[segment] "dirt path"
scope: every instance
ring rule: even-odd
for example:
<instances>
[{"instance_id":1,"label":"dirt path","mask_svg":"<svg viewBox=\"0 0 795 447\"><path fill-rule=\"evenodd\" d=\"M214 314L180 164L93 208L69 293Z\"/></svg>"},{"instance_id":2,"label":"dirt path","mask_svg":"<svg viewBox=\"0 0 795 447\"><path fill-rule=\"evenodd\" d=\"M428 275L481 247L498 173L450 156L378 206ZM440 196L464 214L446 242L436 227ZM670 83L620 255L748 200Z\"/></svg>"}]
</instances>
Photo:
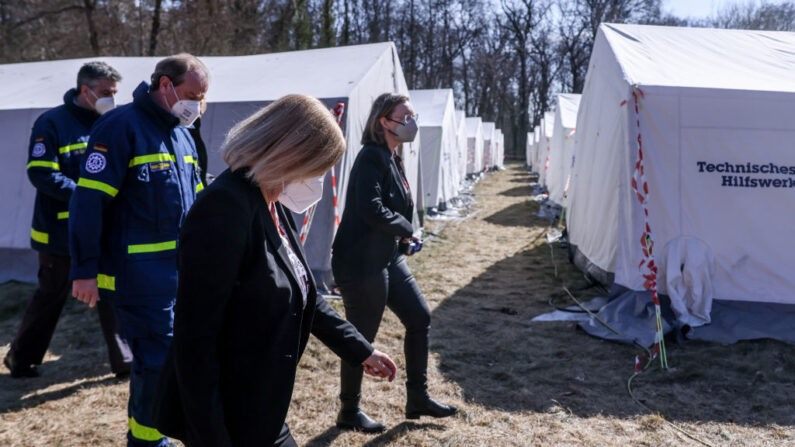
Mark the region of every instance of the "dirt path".
<instances>
[{"instance_id":1,"label":"dirt path","mask_svg":"<svg viewBox=\"0 0 795 447\"><path fill-rule=\"evenodd\" d=\"M551 310L546 301L565 284L578 289L586 284L580 273L568 263L565 252L558 248L551 252L543 237L548 222L532 217L538 206L529 198L528 173L516 167L486 176L476 188L475 216L460 223L430 224L429 229L438 233L410 263L432 311L430 389L435 398L461 407L461 415L450 419L409 422L404 419L405 376L401 371L393 384L366 378L362 406L370 415L387 424L389 431L377 436L338 431L334 426L337 406L339 359L313 338L302 360L288 422L300 444L310 446L395 446L698 445L634 403L627 394L626 381L633 369L634 348L590 338L570 323L529 323L532 317ZM636 395L669 420L715 446L795 446L795 358L792 346L768 341L722 346L700 343L669 346L670 372L650 371L634 381ZM108 368L95 314L74 301L68 306L39 380L22 382L12 381L0 366L0 446L123 445L127 383L106 374ZM5 354L30 286L0 286L0 354ZM391 311L386 313L375 345L393 356L402 368L402 327Z\"/></svg>"}]
</instances>

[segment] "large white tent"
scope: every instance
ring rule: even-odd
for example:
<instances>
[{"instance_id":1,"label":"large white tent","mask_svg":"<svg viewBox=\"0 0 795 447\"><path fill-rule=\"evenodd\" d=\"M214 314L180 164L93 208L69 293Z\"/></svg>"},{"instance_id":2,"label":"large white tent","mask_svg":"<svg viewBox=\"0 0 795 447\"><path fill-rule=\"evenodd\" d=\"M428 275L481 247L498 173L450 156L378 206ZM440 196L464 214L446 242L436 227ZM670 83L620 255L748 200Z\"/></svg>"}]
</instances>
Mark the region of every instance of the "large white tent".
<instances>
[{"instance_id":1,"label":"large white tent","mask_svg":"<svg viewBox=\"0 0 795 447\"><path fill-rule=\"evenodd\" d=\"M496 131L495 122L482 122L483 142L483 146L482 169L487 170L491 169L493 166L493 156L495 143Z\"/></svg>"},{"instance_id":2,"label":"large white tent","mask_svg":"<svg viewBox=\"0 0 795 447\"><path fill-rule=\"evenodd\" d=\"M539 148L540 135L541 133L540 129L540 125L536 125L534 129L532 136L532 140L530 152L530 155L528 159L528 163L531 167L533 172L539 173L537 159L537 155Z\"/></svg>"},{"instance_id":3,"label":"large white tent","mask_svg":"<svg viewBox=\"0 0 795 447\"><path fill-rule=\"evenodd\" d=\"M458 141L453 93L452 89L428 89L424 90L410 90L410 98L415 110L419 114L420 144L424 201L426 207L444 209L448 201L457 195L458 191L457 171L458 167L457 150Z\"/></svg>"},{"instance_id":4,"label":"large white tent","mask_svg":"<svg viewBox=\"0 0 795 447\"><path fill-rule=\"evenodd\" d=\"M318 98L331 108L344 104L342 125L348 146L345 154L334 170L340 215L344 206L349 172L360 147L360 139L373 99L383 92L409 93L393 43L366 45L260 55L225 57L201 57L211 74L207 113L202 119L202 135L208 147L209 171L216 175L226 167L218 151L227 131L237 122L276 99L290 93L308 94ZM107 57L0 65L0 130L4 136L0 144L4 160L0 167L6 192L0 198L0 208L6 213L0 221L0 279L35 279L35 257L29 247L30 225L33 205L34 189L27 180L25 170L29 132L37 116L47 109L61 104L64 92L73 86L77 72L83 63L92 60L104 60L123 75L116 98L119 103L130 102L132 90L143 80L148 80L159 58L127 58ZM324 197L318 206L306 243L310 265L321 285L330 283L330 247L336 230L331 174L325 181ZM407 175L415 197L420 189L419 140L401 148ZM422 207L422 197L416 197L417 209Z\"/></svg>"},{"instance_id":5,"label":"large white tent","mask_svg":"<svg viewBox=\"0 0 795 447\"><path fill-rule=\"evenodd\" d=\"M483 156L483 138L482 121L480 117L466 117L467 137L467 174L476 174L481 172L483 168L482 164Z\"/></svg>"},{"instance_id":6,"label":"large white tent","mask_svg":"<svg viewBox=\"0 0 795 447\"><path fill-rule=\"evenodd\" d=\"M557 94L557 108L555 112L553 136L550 143L549 160L546 181L549 194L549 200L559 205L564 205L564 198L572 164L574 160L574 136L576 127L577 113L580 101L581 95L577 94Z\"/></svg>"},{"instance_id":7,"label":"large white tent","mask_svg":"<svg viewBox=\"0 0 795 447\"><path fill-rule=\"evenodd\" d=\"M654 243L652 252L658 272L658 291L668 295L679 322L696 327L709 322L713 299L759 303L795 303L795 239L792 235L795 203L795 33L602 24L596 38L577 119L576 160L569 197L568 230L577 263L597 276L614 274L615 283L636 291L643 290L648 262L641 242ZM642 206L634 187L648 192L647 207Z\"/></svg>"},{"instance_id":8,"label":"large white tent","mask_svg":"<svg viewBox=\"0 0 795 447\"><path fill-rule=\"evenodd\" d=\"M549 111L545 112L541 122L538 148L536 162L538 167L537 171L539 174L539 184L546 187L546 181L549 163L549 156L551 147L551 143L554 133L554 112Z\"/></svg>"}]
</instances>

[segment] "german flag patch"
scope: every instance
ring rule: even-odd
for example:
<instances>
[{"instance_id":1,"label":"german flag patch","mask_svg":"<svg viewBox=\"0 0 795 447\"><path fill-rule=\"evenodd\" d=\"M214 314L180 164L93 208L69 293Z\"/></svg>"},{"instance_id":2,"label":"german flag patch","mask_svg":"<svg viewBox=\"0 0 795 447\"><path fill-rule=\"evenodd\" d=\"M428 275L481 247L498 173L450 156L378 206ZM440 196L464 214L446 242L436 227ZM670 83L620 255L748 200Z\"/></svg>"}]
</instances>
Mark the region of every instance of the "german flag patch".
<instances>
[{"instance_id":1,"label":"german flag patch","mask_svg":"<svg viewBox=\"0 0 795 447\"><path fill-rule=\"evenodd\" d=\"M93 147L94 150L102 152L107 152L108 149L106 145L96 143Z\"/></svg>"},{"instance_id":2,"label":"german flag patch","mask_svg":"<svg viewBox=\"0 0 795 447\"><path fill-rule=\"evenodd\" d=\"M34 141L38 143L38 142L42 142L44 141L44 137L38 137L40 138L36 138Z\"/></svg>"}]
</instances>

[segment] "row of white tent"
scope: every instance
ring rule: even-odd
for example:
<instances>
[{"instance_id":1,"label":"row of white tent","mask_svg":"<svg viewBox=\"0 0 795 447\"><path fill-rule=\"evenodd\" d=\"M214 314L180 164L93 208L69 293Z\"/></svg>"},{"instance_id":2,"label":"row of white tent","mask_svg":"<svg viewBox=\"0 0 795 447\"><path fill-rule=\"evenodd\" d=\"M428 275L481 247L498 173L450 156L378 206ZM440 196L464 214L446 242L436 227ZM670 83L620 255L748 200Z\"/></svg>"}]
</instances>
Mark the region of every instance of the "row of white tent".
<instances>
[{"instance_id":1,"label":"row of white tent","mask_svg":"<svg viewBox=\"0 0 795 447\"><path fill-rule=\"evenodd\" d=\"M460 192L465 178L503 165L504 157L504 138L502 133L493 122L484 122L478 117L465 117L465 112L455 109L452 89L410 90L411 103L419 117L423 196L426 208L444 209Z\"/></svg>"},{"instance_id":2,"label":"row of white tent","mask_svg":"<svg viewBox=\"0 0 795 447\"><path fill-rule=\"evenodd\" d=\"M400 149L418 213L413 221L419 229L423 208L439 206L457 195L462 177L502 163L502 138L493 129L484 137L480 118L465 118L454 110L451 90L409 92L393 43L374 44L248 56L220 57L201 57L211 73L207 112L202 118L201 134L208 148L209 172L216 175L227 168L218 151L226 134L233 125L260 108L287 94L302 93L317 97L331 109L344 110L341 123L347 142L346 154L328 175L325 185L336 184L336 188L325 187L323 198L316 209L305 245L310 267L321 285L331 285L330 249L336 230L335 222L345 205L350 170L360 147L361 135L373 101L380 93L393 92L410 95L420 114L421 131L418 139ZM5 192L0 197L0 283L11 279L33 281L37 268L37 255L28 247L35 191L26 177L27 150L32 124L42 112L62 103L63 94L74 86L77 70L90 58L0 65L0 152L4 159L0 166L0 181ZM148 81L159 57L101 57L124 76L115 99L121 105L131 100L132 92L141 81ZM467 158L469 143L481 149L479 160ZM475 135L470 139L470 120L477 120ZM303 216L296 216L300 226Z\"/></svg>"},{"instance_id":3,"label":"row of white tent","mask_svg":"<svg viewBox=\"0 0 795 447\"><path fill-rule=\"evenodd\" d=\"M654 259L659 293L668 295L678 322L694 327L709 324L713 300L750 303L758 309L771 303L795 304L795 240L792 229L795 211L795 33L602 24L595 41L582 95L558 94L556 112L547 114L529 138L526 159L548 191L550 200L566 208L566 224L575 262L593 276L639 292L648 287L649 261Z\"/></svg>"}]
</instances>

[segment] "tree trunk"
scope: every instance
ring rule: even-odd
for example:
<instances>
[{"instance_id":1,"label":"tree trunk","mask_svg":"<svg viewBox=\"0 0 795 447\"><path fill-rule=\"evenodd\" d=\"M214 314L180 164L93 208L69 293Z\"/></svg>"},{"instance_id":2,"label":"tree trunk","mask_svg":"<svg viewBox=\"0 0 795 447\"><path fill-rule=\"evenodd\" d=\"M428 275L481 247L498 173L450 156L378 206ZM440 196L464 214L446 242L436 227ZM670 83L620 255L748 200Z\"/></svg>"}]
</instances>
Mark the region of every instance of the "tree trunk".
<instances>
[{"instance_id":1,"label":"tree trunk","mask_svg":"<svg viewBox=\"0 0 795 447\"><path fill-rule=\"evenodd\" d=\"M97 0L84 0L84 11L86 16L89 33L89 40L92 52L94 56L99 56L100 52L100 48L98 40L98 34L95 23L93 19L93 12L95 11Z\"/></svg>"},{"instance_id":2,"label":"tree trunk","mask_svg":"<svg viewBox=\"0 0 795 447\"><path fill-rule=\"evenodd\" d=\"M160 15L162 3L162 0L155 0L153 14L152 23L148 53L148 56L154 56L156 51L158 41L158 37L160 30Z\"/></svg>"}]
</instances>

